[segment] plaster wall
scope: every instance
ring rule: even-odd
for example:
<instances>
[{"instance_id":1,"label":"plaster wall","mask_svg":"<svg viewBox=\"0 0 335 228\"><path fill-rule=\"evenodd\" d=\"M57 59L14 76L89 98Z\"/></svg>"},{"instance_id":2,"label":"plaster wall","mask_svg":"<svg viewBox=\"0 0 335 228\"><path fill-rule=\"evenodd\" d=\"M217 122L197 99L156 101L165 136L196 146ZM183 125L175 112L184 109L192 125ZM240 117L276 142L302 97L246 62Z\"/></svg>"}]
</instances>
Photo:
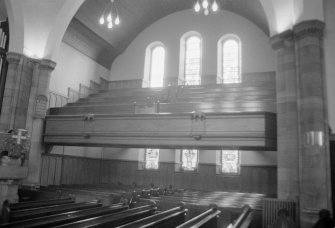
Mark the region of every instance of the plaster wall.
<instances>
[{"instance_id":1,"label":"plaster wall","mask_svg":"<svg viewBox=\"0 0 335 228\"><path fill-rule=\"evenodd\" d=\"M180 39L185 32L196 31L202 35L202 56L203 60L202 65L202 75L217 75L217 42L223 35L230 34L234 34L240 37L242 44L242 73L247 72L254 72L273 71L276 69L274 52L269 43L269 37L254 24L242 17L227 11L222 11L218 14L205 16L196 14L191 10L185 10L170 15L154 23L137 36L124 52L113 63L111 69L111 80L116 80L139 79L143 78L145 50L150 43L157 41L162 42L166 47L166 68L165 77L177 77L179 72L179 61Z\"/></svg>"},{"instance_id":2,"label":"plaster wall","mask_svg":"<svg viewBox=\"0 0 335 228\"><path fill-rule=\"evenodd\" d=\"M110 70L104 67L97 63L93 60L80 52L66 43L62 42L60 48L59 57L58 55L57 65L54 71L51 76L49 89L56 92L66 95L67 94L68 86L76 90L79 90L79 84L81 83L87 86L91 85L90 84L90 79L96 82L100 82L100 77L102 77L109 80Z\"/></svg>"}]
</instances>

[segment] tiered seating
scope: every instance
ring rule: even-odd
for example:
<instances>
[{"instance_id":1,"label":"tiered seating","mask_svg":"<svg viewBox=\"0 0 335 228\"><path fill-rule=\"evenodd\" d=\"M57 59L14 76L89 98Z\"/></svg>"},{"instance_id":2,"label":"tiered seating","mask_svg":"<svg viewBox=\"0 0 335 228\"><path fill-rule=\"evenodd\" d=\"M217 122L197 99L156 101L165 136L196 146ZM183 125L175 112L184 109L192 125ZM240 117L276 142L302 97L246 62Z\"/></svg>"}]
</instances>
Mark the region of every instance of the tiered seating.
<instances>
[{"instance_id":1,"label":"tiered seating","mask_svg":"<svg viewBox=\"0 0 335 228\"><path fill-rule=\"evenodd\" d=\"M49 113L52 115L61 115L90 113L99 114L132 114L137 113L139 108L140 109L148 106L152 107L158 100L162 101L166 101L168 96L167 88L140 88L136 89L114 89L110 91L106 91L96 94L92 94L87 98L81 98L78 102L72 103L68 103L67 107L57 108L51 108Z\"/></svg>"},{"instance_id":2,"label":"tiered seating","mask_svg":"<svg viewBox=\"0 0 335 228\"><path fill-rule=\"evenodd\" d=\"M272 84L266 85L255 85L249 84L193 86L182 86L176 87L154 88L128 89L116 89L109 91L102 92L98 94L92 94L87 98L81 98L77 103L69 103L66 108L50 108L50 114L55 115L81 114L85 113L104 114L132 114L136 113L136 107L141 106L151 106L155 104L159 104L159 108L154 112L161 113L168 113L191 112L195 111L200 112L234 112L238 111L243 112L258 111L275 112L275 91Z\"/></svg>"},{"instance_id":3,"label":"tiered seating","mask_svg":"<svg viewBox=\"0 0 335 228\"><path fill-rule=\"evenodd\" d=\"M181 86L157 88L114 89L91 95L87 98L83 98L75 103L69 103L66 107L49 109L51 115L47 116L44 141L49 144L59 145L90 146L129 147L135 148L140 147L153 147L168 148L177 146L181 147L195 147L199 149L215 149L224 146L245 149L271 150L276 148L276 124L275 115L268 112L275 112L275 91L273 83L267 82L247 82L240 84L194 86Z\"/></svg>"}]
</instances>

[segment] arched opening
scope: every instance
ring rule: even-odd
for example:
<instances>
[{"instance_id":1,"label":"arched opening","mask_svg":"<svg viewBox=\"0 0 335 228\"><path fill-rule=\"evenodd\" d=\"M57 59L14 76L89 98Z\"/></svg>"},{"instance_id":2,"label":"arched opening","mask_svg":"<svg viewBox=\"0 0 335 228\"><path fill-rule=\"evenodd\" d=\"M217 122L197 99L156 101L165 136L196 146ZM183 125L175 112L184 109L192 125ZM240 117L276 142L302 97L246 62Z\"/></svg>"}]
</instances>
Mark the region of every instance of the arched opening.
<instances>
[{"instance_id":1,"label":"arched opening","mask_svg":"<svg viewBox=\"0 0 335 228\"><path fill-rule=\"evenodd\" d=\"M202 55L202 39L199 33L191 31L187 33L182 36L180 44L180 64L179 77L178 84L193 85L201 85Z\"/></svg>"},{"instance_id":2,"label":"arched opening","mask_svg":"<svg viewBox=\"0 0 335 228\"><path fill-rule=\"evenodd\" d=\"M217 82L218 84L231 83L240 83L242 79L241 78L241 42L238 36L232 35L224 35L218 42L218 63Z\"/></svg>"},{"instance_id":3,"label":"arched opening","mask_svg":"<svg viewBox=\"0 0 335 228\"><path fill-rule=\"evenodd\" d=\"M165 70L165 49L164 45L160 42L152 42L146 49L145 57L144 70L144 75L143 80L142 87L162 87L164 82Z\"/></svg>"}]
</instances>

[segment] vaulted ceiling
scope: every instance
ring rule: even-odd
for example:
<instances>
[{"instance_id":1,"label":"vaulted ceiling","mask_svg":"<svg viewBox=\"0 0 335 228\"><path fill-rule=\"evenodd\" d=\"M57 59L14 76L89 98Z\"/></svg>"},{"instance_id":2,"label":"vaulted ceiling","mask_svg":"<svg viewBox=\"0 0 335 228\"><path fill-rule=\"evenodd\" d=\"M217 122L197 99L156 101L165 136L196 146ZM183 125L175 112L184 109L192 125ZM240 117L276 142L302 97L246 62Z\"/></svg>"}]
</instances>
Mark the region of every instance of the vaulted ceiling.
<instances>
[{"instance_id":1,"label":"vaulted ceiling","mask_svg":"<svg viewBox=\"0 0 335 228\"><path fill-rule=\"evenodd\" d=\"M104 26L100 26L98 22L100 17L106 6L110 0L86 0L74 17L103 39L109 43L120 53L124 51L132 40L142 31L147 27L156 21L170 14L180 11L193 8L196 0L115 0L116 5L120 15L121 21L120 26L108 29ZM259 0L217 0L221 8L221 9L233 12L251 21L267 34L269 34L265 13Z\"/></svg>"}]
</instances>

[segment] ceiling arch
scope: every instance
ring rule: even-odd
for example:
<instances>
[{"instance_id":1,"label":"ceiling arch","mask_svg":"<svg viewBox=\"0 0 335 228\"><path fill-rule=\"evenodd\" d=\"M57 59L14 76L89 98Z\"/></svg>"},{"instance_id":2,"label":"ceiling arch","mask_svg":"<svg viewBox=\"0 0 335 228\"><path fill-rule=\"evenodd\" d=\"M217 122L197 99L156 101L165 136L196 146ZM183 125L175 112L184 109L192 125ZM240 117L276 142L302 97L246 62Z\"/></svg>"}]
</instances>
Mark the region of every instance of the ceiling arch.
<instances>
[{"instance_id":1,"label":"ceiling arch","mask_svg":"<svg viewBox=\"0 0 335 228\"><path fill-rule=\"evenodd\" d=\"M192 9L196 1L194 0L115 0L116 5L120 15L121 23L119 27L115 27L111 30L98 24L99 19L105 7L110 0L86 0L75 15L76 20L77 19L113 46L121 54L135 38L140 33L146 28L156 21L170 14L183 10ZM264 33L268 35L270 34L266 15L260 0L216 0L222 9L232 12L246 18L258 26Z\"/></svg>"}]
</instances>

